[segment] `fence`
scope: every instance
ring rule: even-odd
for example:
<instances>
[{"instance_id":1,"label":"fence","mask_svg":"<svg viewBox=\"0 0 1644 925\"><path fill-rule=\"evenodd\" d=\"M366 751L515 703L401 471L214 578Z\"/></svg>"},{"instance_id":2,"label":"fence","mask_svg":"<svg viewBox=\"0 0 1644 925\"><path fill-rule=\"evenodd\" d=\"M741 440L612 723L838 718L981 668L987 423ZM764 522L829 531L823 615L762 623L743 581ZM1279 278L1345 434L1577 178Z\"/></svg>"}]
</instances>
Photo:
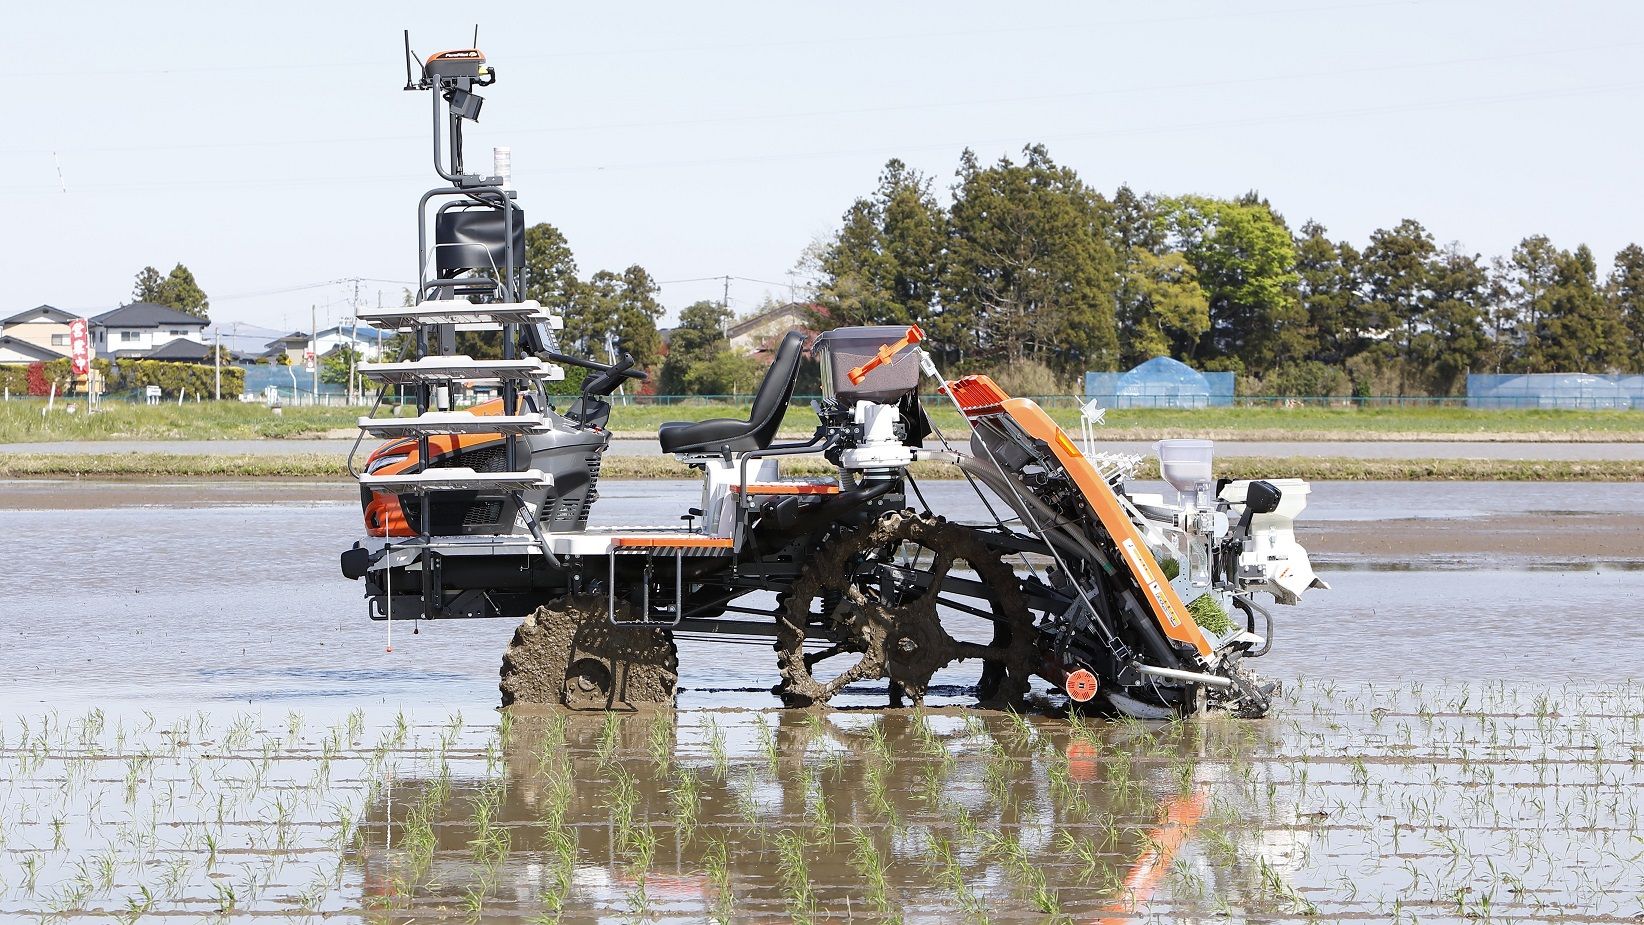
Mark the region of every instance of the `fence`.
<instances>
[{"instance_id":1,"label":"fence","mask_svg":"<svg viewBox=\"0 0 1644 925\"><path fill-rule=\"evenodd\" d=\"M1571 373L1513 375L1501 374L1472 374L1467 379L1467 406L1473 408L1530 408L1537 409L1644 410L1644 375L1602 375Z\"/></svg>"}]
</instances>

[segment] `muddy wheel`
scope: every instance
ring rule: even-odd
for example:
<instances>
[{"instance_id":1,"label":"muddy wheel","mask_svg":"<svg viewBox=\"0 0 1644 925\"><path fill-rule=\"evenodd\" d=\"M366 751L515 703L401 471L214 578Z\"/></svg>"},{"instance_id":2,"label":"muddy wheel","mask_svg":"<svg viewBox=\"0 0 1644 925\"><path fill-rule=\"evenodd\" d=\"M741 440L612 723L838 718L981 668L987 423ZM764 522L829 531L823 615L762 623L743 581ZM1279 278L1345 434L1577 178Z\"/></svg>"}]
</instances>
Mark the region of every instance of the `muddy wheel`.
<instances>
[{"instance_id":1,"label":"muddy wheel","mask_svg":"<svg viewBox=\"0 0 1644 925\"><path fill-rule=\"evenodd\" d=\"M607 617L607 599L601 595L570 595L543 606L525 617L504 654L500 675L501 704L553 704L586 710L625 709L672 704L677 680L677 651L669 628L614 626ZM619 621L631 619L631 608L620 603L616 614Z\"/></svg>"},{"instance_id":2,"label":"muddy wheel","mask_svg":"<svg viewBox=\"0 0 1644 925\"><path fill-rule=\"evenodd\" d=\"M778 618L776 650L782 679L777 691L789 707L826 703L849 683L887 678L892 703L923 701L935 673L954 661L971 658L983 663L977 691L980 703L1014 708L1025 694L1037 659L1033 621L1012 568L970 528L911 511L892 512L865 527L826 542L783 599ZM991 624L989 643L955 638L939 609L960 606L953 592L942 594L944 580L961 560L978 574L964 596L973 598L972 616ZM805 651L805 642L817 624L828 629L832 639L821 651Z\"/></svg>"}]
</instances>

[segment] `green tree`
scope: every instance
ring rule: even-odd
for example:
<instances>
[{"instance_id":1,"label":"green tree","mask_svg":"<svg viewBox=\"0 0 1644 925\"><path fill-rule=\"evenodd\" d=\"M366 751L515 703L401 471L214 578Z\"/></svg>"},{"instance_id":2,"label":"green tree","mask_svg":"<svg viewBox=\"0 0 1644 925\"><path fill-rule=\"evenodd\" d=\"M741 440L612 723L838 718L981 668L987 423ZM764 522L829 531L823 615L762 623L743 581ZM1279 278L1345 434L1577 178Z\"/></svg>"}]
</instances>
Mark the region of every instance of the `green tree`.
<instances>
[{"instance_id":1,"label":"green tree","mask_svg":"<svg viewBox=\"0 0 1644 925\"><path fill-rule=\"evenodd\" d=\"M754 391L763 375L766 364L754 356L728 347L723 347L709 355L698 359L689 366L684 375L683 381L685 393L703 395L749 395Z\"/></svg>"},{"instance_id":2,"label":"green tree","mask_svg":"<svg viewBox=\"0 0 1644 925\"><path fill-rule=\"evenodd\" d=\"M732 319L732 312L719 302L703 300L693 303L681 311L679 325L672 330L668 343L668 353L659 376L658 390L660 394L685 394L687 390L687 373L695 366L729 348L723 332Z\"/></svg>"},{"instance_id":3,"label":"green tree","mask_svg":"<svg viewBox=\"0 0 1644 925\"><path fill-rule=\"evenodd\" d=\"M356 368L358 363L365 360L352 345L344 344L321 357L319 369L321 382L329 384L347 384L350 370ZM355 383L363 391L370 387L363 378Z\"/></svg>"},{"instance_id":4,"label":"green tree","mask_svg":"<svg viewBox=\"0 0 1644 925\"><path fill-rule=\"evenodd\" d=\"M160 304L162 286L165 279L154 266L146 266L136 274L132 295L133 301Z\"/></svg>"},{"instance_id":5,"label":"green tree","mask_svg":"<svg viewBox=\"0 0 1644 925\"><path fill-rule=\"evenodd\" d=\"M1615 255L1613 270L1609 278L1606 292L1623 324L1623 336L1626 342L1625 359L1631 372L1644 372L1644 249L1636 244L1630 244Z\"/></svg>"},{"instance_id":6,"label":"green tree","mask_svg":"<svg viewBox=\"0 0 1644 925\"><path fill-rule=\"evenodd\" d=\"M1543 359L1536 351L1542 313L1545 309L1548 295L1555 282L1559 251L1545 235L1524 238L1514 249L1509 258L1497 264L1497 286L1500 296L1492 320L1497 349L1506 359L1505 366L1516 372L1536 372L1543 368Z\"/></svg>"},{"instance_id":7,"label":"green tree","mask_svg":"<svg viewBox=\"0 0 1644 925\"><path fill-rule=\"evenodd\" d=\"M1430 272L1437 248L1430 233L1417 220L1405 219L1392 229L1378 229L1372 233L1360 266L1368 302L1367 323L1373 336L1391 343L1400 362L1399 395L1406 394L1410 385L1409 375L1413 344L1424 323L1433 298Z\"/></svg>"},{"instance_id":8,"label":"green tree","mask_svg":"<svg viewBox=\"0 0 1644 925\"><path fill-rule=\"evenodd\" d=\"M815 297L823 322L833 325L920 324L940 338L945 325L939 317L938 287L945 250L947 217L931 192L931 180L894 158L885 165L873 195L856 200L844 214L840 231L821 250L816 264L822 278Z\"/></svg>"},{"instance_id":9,"label":"green tree","mask_svg":"<svg viewBox=\"0 0 1644 925\"><path fill-rule=\"evenodd\" d=\"M1298 297L1315 338L1310 353L1312 359L1338 366L1362 349L1365 323L1365 304L1359 292L1358 270L1360 259L1358 251L1348 242L1333 243L1323 225L1311 221L1303 225L1295 244L1298 281Z\"/></svg>"},{"instance_id":10,"label":"green tree","mask_svg":"<svg viewBox=\"0 0 1644 925\"><path fill-rule=\"evenodd\" d=\"M1178 247L1194 267L1209 304L1210 325L1189 357L1202 360L1231 359L1258 376L1279 363L1304 356L1311 341L1307 320L1296 294L1298 281L1294 241L1282 218L1265 202L1251 194L1234 202L1193 195L1160 201Z\"/></svg>"},{"instance_id":11,"label":"green tree","mask_svg":"<svg viewBox=\"0 0 1644 925\"><path fill-rule=\"evenodd\" d=\"M578 285L577 265L566 238L556 227L548 223L537 223L525 229L525 299L537 301L545 307L567 312L575 297Z\"/></svg>"},{"instance_id":12,"label":"green tree","mask_svg":"<svg viewBox=\"0 0 1644 925\"><path fill-rule=\"evenodd\" d=\"M661 355L661 340L655 323L663 315L663 306L654 298L659 288L648 272L636 264L619 274L611 271L598 271L586 282L578 286L562 332L562 347L591 356L605 363L625 351L633 355L639 368L648 370L654 367Z\"/></svg>"},{"instance_id":13,"label":"green tree","mask_svg":"<svg viewBox=\"0 0 1644 925\"><path fill-rule=\"evenodd\" d=\"M1113 368L1120 357L1115 313L1118 262L1109 238L1105 200L1068 168L1057 165L1042 145L1026 147L1022 164L1005 159L983 169L969 150L962 157L951 213L950 253L942 288L946 336L961 355L975 355L996 363L1034 360L1064 371Z\"/></svg>"},{"instance_id":14,"label":"green tree","mask_svg":"<svg viewBox=\"0 0 1644 925\"><path fill-rule=\"evenodd\" d=\"M1624 326L1614 304L1599 292L1595 258L1585 244L1571 252L1559 251L1555 257L1552 283L1536 307L1536 323L1528 347L1540 372L1611 372L1623 366L1625 350Z\"/></svg>"},{"instance_id":15,"label":"green tree","mask_svg":"<svg viewBox=\"0 0 1644 925\"><path fill-rule=\"evenodd\" d=\"M1110 210L1110 230L1115 250L1121 254L1130 252L1134 248L1140 248L1154 254L1161 254L1168 249L1169 230L1166 216L1160 211L1158 198L1151 195L1138 195L1127 185L1121 185L1114 194Z\"/></svg>"},{"instance_id":16,"label":"green tree","mask_svg":"<svg viewBox=\"0 0 1644 925\"><path fill-rule=\"evenodd\" d=\"M189 269L179 262L164 278L153 266L143 268L136 276L133 291L133 301L160 304L202 318L208 318L209 303L206 295Z\"/></svg>"},{"instance_id":17,"label":"green tree","mask_svg":"<svg viewBox=\"0 0 1644 925\"><path fill-rule=\"evenodd\" d=\"M1486 319L1490 278L1478 255L1466 255L1453 245L1430 260L1426 273L1430 292L1418 330L1411 341L1408 362L1419 375L1430 395L1450 395L1459 393L1465 386L1467 373L1482 367L1491 353L1491 339L1486 328Z\"/></svg>"},{"instance_id":18,"label":"green tree","mask_svg":"<svg viewBox=\"0 0 1644 925\"><path fill-rule=\"evenodd\" d=\"M1156 254L1138 245L1130 250L1130 258L1123 267L1117 295L1119 325L1124 334L1120 359L1126 368L1159 355L1185 357L1210 325L1209 304L1193 267L1181 253Z\"/></svg>"}]
</instances>

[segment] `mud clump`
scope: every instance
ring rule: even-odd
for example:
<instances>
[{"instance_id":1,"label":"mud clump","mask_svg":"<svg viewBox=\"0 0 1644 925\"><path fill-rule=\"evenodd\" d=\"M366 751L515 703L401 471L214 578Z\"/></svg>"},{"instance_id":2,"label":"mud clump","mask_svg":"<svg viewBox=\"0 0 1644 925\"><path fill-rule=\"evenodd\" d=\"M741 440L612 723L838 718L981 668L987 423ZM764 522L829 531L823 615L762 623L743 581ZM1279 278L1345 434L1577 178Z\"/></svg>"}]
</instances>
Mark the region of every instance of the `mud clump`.
<instances>
[{"instance_id":1,"label":"mud clump","mask_svg":"<svg viewBox=\"0 0 1644 925\"><path fill-rule=\"evenodd\" d=\"M587 710L625 709L672 704L678 677L677 651L670 630L663 628L613 625L607 613L608 602L602 595L571 595L539 608L524 618L506 650L500 671L502 704L551 704ZM632 620L630 606L620 603L615 614L618 623Z\"/></svg>"}]
</instances>

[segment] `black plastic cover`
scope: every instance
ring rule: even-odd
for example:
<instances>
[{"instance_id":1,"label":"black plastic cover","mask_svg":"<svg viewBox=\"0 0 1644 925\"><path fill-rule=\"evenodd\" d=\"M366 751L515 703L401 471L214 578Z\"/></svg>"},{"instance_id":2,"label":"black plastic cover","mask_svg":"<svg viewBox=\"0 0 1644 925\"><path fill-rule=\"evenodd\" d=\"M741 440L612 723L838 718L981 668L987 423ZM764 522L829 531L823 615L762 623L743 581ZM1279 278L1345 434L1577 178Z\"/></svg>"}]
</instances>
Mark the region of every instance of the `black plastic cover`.
<instances>
[{"instance_id":1,"label":"black plastic cover","mask_svg":"<svg viewBox=\"0 0 1644 925\"><path fill-rule=\"evenodd\" d=\"M434 254L437 270L444 274L468 270L504 270L508 263L504 214L500 209L488 207L446 211L438 215L435 225L436 248ZM513 236L514 268L523 268L525 260L525 220L522 208L511 205L513 213Z\"/></svg>"}]
</instances>

